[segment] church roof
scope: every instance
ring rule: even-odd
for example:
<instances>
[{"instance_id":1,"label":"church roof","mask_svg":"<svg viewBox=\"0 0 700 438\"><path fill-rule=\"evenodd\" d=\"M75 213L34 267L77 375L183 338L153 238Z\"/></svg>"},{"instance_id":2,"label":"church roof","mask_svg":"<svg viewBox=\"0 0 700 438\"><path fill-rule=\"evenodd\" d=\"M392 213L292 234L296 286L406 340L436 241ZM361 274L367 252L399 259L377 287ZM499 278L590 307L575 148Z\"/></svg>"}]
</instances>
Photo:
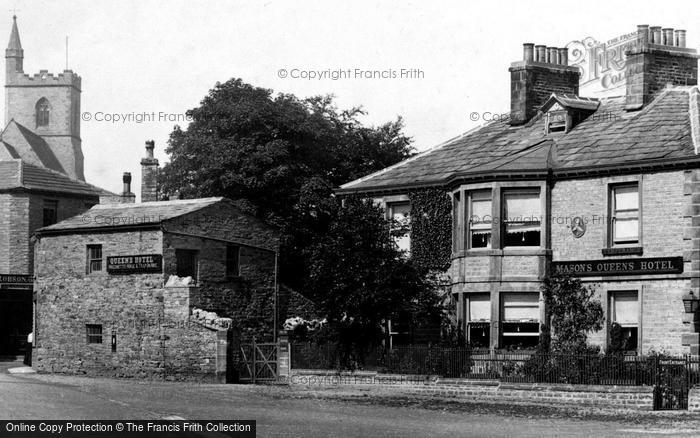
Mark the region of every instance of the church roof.
<instances>
[{"instance_id":1,"label":"church roof","mask_svg":"<svg viewBox=\"0 0 700 438\"><path fill-rule=\"evenodd\" d=\"M11 32L10 38L7 49L10 50L21 50L22 48L18 30L16 16L13 16L13 24Z\"/></svg>"},{"instance_id":2,"label":"church roof","mask_svg":"<svg viewBox=\"0 0 700 438\"><path fill-rule=\"evenodd\" d=\"M4 148L9 156L8 158L20 158L32 164L41 166L65 174L66 172L46 141L21 124L12 119L8 124L0 135L2 142L0 148ZM2 151L0 151L0 159L2 159Z\"/></svg>"},{"instance_id":3,"label":"church roof","mask_svg":"<svg viewBox=\"0 0 700 438\"><path fill-rule=\"evenodd\" d=\"M231 202L222 197L205 198L137 203L111 204L99 204L94 206L89 210L79 215L40 229L39 232L58 232L72 230L88 230L104 228L126 228L154 226L169 220L175 219L221 202Z\"/></svg>"},{"instance_id":4,"label":"church roof","mask_svg":"<svg viewBox=\"0 0 700 438\"><path fill-rule=\"evenodd\" d=\"M114 195L98 187L79 180L75 180L62 173L58 172L28 163L20 159L6 160L0 162L0 190L23 189L34 191L50 192L60 194L83 195L97 197L101 195Z\"/></svg>"},{"instance_id":5,"label":"church roof","mask_svg":"<svg viewBox=\"0 0 700 438\"><path fill-rule=\"evenodd\" d=\"M644 166L684 166L691 160L700 161L700 115L700 93L697 87L683 86L668 86L649 104L639 111L631 112L625 111L625 96L602 99L598 102L569 96L557 96L568 105L591 108L595 105L598 109L567 133L546 135L541 114L522 126L512 126L505 120L491 122L388 168L346 184L337 189L339 193L404 191L411 188L430 186L443 186L457 180L491 179L502 176L545 174L550 172L559 177L573 176L593 171L613 171L625 168Z\"/></svg>"}]
</instances>

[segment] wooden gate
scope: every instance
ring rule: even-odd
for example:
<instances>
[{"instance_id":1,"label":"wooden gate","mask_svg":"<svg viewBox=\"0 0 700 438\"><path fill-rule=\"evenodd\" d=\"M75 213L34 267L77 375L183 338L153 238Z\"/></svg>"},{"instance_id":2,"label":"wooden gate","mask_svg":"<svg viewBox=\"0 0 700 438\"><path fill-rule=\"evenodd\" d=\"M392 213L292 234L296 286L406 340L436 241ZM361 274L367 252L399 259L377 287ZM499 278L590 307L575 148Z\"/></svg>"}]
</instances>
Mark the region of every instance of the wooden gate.
<instances>
[{"instance_id":1,"label":"wooden gate","mask_svg":"<svg viewBox=\"0 0 700 438\"><path fill-rule=\"evenodd\" d=\"M239 381L242 383L254 383L273 382L278 380L277 343L257 343L254 337L252 343L245 343L241 344L238 370L239 374Z\"/></svg>"}]
</instances>

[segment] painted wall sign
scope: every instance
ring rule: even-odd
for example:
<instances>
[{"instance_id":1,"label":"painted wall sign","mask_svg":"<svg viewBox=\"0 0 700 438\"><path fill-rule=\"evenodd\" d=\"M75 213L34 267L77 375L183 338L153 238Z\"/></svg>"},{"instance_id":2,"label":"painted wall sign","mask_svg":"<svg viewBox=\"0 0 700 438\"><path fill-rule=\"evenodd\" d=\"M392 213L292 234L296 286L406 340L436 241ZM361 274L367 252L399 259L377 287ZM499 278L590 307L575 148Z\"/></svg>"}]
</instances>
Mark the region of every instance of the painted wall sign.
<instances>
[{"instance_id":1,"label":"painted wall sign","mask_svg":"<svg viewBox=\"0 0 700 438\"><path fill-rule=\"evenodd\" d=\"M33 284L34 281L33 276L29 275L17 274L0 274L0 284Z\"/></svg>"},{"instance_id":2,"label":"painted wall sign","mask_svg":"<svg viewBox=\"0 0 700 438\"><path fill-rule=\"evenodd\" d=\"M571 42L566 46L569 50L569 65L578 67L581 72L579 95L589 97L603 97L624 94L626 85L627 74L625 70L625 52L639 44L640 37L636 31L612 39L602 43L591 37Z\"/></svg>"},{"instance_id":3,"label":"painted wall sign","mask_svg":"<svg viewBox=\"0 0 700 438\"><path fill-rule=\"evenodd\" d=\"M112 256L107 257L107 272L111 274L126 274L149 273L158 273L162 272L162 255L158 254L149 254L145 255Z\"/></svg>"},{"instance_id":4,"label":"painted wall sign","mask_svg":"<svg viewBox=\"0 0 700 438\"><path fill-rule=\"evenodd\" d=\"M553 274L566 274L579 277L588 276L653 275L675 273L683 273L683 257L663 257L661 258L608 259L600 260L570 261L560 262L552 262L551 266Z\"/></svg>"}]
</instances>

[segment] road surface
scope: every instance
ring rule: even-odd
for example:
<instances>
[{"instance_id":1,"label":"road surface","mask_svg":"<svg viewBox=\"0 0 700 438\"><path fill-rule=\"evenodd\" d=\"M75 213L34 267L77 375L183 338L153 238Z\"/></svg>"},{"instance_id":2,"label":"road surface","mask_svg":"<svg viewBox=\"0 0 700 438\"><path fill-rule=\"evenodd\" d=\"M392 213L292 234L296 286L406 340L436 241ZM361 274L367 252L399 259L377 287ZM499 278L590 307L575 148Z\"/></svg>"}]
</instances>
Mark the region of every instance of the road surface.
<instances>
[{"instance_id":1,"label":"road surface","mask_svg":"<svg viewBox=\"0 0 700 438\"><path fill-rule=\"evenodd\" d=\"M220 419L257 420L258 437L533 437L554 436L571 437L700 436L700 418L684 413L669 413L657 418L632 414L601 418L575 418L567 413L553 414L549 408L535 408L462 404L451 401L434 402L359 391L342 393L276 386L206 385L31 374L20 375L7 373L7 369L22 363L0 362L0 419L78 419L125 420L174 418L215 420Z\"/></svg>"}]
</instances>

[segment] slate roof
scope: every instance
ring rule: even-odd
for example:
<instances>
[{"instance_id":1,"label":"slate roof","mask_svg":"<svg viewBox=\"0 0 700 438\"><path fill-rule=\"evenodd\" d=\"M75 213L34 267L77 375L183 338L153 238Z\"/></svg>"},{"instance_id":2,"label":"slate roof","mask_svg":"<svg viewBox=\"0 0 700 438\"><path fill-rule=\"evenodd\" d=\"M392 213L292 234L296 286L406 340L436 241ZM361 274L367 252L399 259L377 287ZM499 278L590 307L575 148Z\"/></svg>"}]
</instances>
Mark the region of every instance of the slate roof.
<instances>
[{"instance_id":1,"label":"slate roof","mask_svg":"<svg viewBox=\"0 0 700 438\"><path fill-rule=\"evenodd\" d=\"M597 110L567 133L545 134L541 113L523 126L510 126L507 120L491 122L386 169L343 185L337 190L341 193L358 192L381 192L423 186L443 186L455 180L491 176L498 172L511 173L551 172L562 176L580 171L653 163L679 163L700 159L696 154L700 139L694 132L700 133L700 110L694 102L700 102L698 88L685 86L667 86L652 102L639 111L629 112L624 109L625 96L606 98L599 101L571 96L559 96L569 104L591 108L595 102Z\"/></svg>"},{"instance_id":2,"label":"slate roof","mask_svg":"<svg viewBox=\"0 0 700 438\"><path fill-rule=\"evenodd\" d=\"M97 196L104 195L114 195L114 194L98 187L82 181L72 179L65 174L28 163L20 159L7 160L0 161L0 190L15 189L22 189L60 193Z\"/></svg>"},{"instance_id":3,"label":"slate roof","mask_svg":"<svg viewBox=\"0 0 700 438\"><path fill-rule=\"evenodd\" d=\"M5 128L2 133L2 144L11 156L15 158L21 158L28 162L42 166L59 172L66 173L64 169L46 141L21 124L12 119ZM15 128L20 137L16 137L13 128Z\"/></svg>"},{"instance_id":4,"label":"slate roof","mask_svg":"<svg viewBox=\"0 0 700 438\"><path fill-rule=\"evenodd\" d=\"M206 198L138 203L116 204L99 204L94 206L89 210L79 215L38 230L39 233L46 232L56 232L70 230L88 230L104 228L110 228L152 226L183 216L224 201L223 196Z\"/></svg>"}]
</instances>

